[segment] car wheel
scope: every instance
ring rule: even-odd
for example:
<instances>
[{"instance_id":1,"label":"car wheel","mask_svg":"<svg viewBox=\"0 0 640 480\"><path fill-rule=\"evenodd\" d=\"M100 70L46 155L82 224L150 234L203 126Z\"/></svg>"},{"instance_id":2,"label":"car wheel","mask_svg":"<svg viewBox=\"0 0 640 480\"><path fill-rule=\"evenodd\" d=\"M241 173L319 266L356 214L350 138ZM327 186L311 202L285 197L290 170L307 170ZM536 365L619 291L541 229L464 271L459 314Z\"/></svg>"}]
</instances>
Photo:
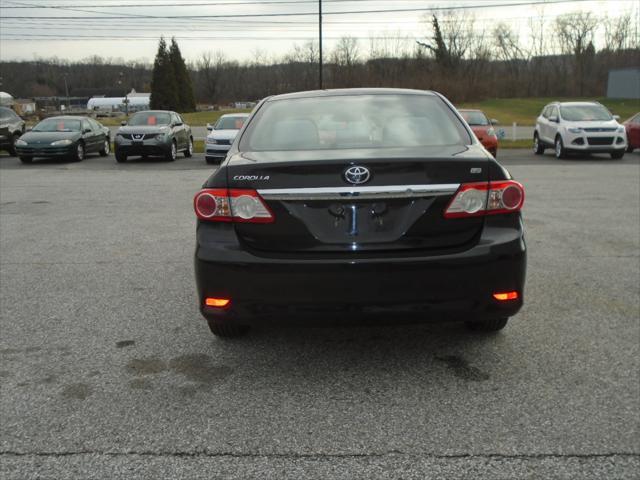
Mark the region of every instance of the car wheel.
<instances>
[{"instance_id":1,"label":"car wheel","mask_svg":"<svg viewBox=\"0 0 640 480\"><path fill-rule=\"evenodd\" d=\"M540 141L537 132L535 135L534 133L533 144L533 148L534 154L538 155L542 155L544 153L545 149L544 144Z\"/></svg>"},{"instance_id":2,"label":"car wheel","mask_svg":"<svg viewBox=\"0 0 640 480\"><path fill-rule=\"evenodd\" d=\"M615 152L611 152L610 154L612 159L620 159L624 157L625 151L623 150L621 151Z\"/></svg>"},{"instance_id":3,"label":"car wheel","mask_svg":"<svg viewBox=\"0 0 640 480\"><path fill-rule=\"evenodd\" d=\"M555 154L556 158L560 159L565 158L566 154L561 136L558 135L555 140Z\"/></svg>"},{"instance_id":4,"label":"car wheel","mask_svg":"<svg viewBox=\"0 0 640 480\"><path fill-rule=\"evenodd\" d=\"M23 156L21 156L20 159L23 164L31 164L33 159L33 157Z\"/></svg>"},{"instance_id":5,"label":"car wheel","mask_svg":"<svg viewBox=\"0 0 640 480\"><path fill-rule=\"evenodd\" d=\"M628 144L626 151L628 153L632 153L634 149L632 145L630 144Z\"/></svg>"},{"instance_id":6,"label":"car wheel","mask_svg":"<svg viewBox=\"0 0 640 480\"><path fill-rule=\"evenodd\" d=\"M175 161L177 158L177 146L175 140L171 145L170 149L167 153L165 158L169 161Z\"/></svg>"},{"instance_id":7,"label":"car wheel","mask_svg":"<svg viewBox=\"0 0 640 480\"><path fill-rule=\"evenodd\" d=\"M74 154L72 159L75 161L79 162L84 160L85 156L85 148L83 143L78 143Z\"/></svg>"},{"instance_id":8,"label":"car wheel","mask_svg":"<svg viewBox=\"0 0 640 480\"><path fill-rule=\"evenodd\" d=\"M100 156L108 156L110 152L111 146L109 138L105 139L103 147L99 152Z\"/></svg>"},{"instance_id":9,"label":"car wheel","mask_svg":"<svg viewBox=\"0 0 640 480\"><path fill-rule=\"evenodd\" d=\"M500 330L504 328L507 324L509 318L499 318L495 319L476 321L471 321L466 323L468 329L472 331L483 332L495 332Z\"/></svg>"},{"instance_id":10,"label":"car wheel","mask_svg":"<svg viewBox=\"0 0 640 480\"><path fill-rule=\"evenodd\" d=\"M232 338L240 337L246 335L249 331L251 327L244 325L230 325L219 321L208 319L207 322L210 329L213 334L219 337Z\"/></svg>"},{"instance_id":11,"label":"car wheel","mask_svg":"<svg viewBox=\"0 0 640 480\"><path fill-rule=\"evenodd\" d=\"M193 146L193 140L190 136L188 143L188 146L186 150L184 152L184 156L187 158L189 158L193 156L194 147Z\"/></svg>"},{"instance_id":12,"label":"car wheel","mask_svg":"<svg viewBox=\"0 0 640 480\"><path fill-rule=\"evenodd\" d=\"M206 163L212 165L217 164L219 163L216 159L212 158L205 158Z\"/></svg>"},{"instance_id":13,"label":"car wheel","mask_svg":"<svg viewBox=\"0 0 640 480\"><path fill-rule=\"evenodd\" d=\"M127 160L127 155L117 151L116 149L115 155L116 161L119 163L125 163Z\"/></svg>"},{"instance_id":14,"label":"car wheel","mask_svg":"<svg viewBox=\"0 0 640 480\"><path fill-rule=\"evenodd\" d=\"M12 137L12 141L8 151L11 156L16 156L16 143L20 136L21 135L15 134Z\"/></svg>"}]
</instances>

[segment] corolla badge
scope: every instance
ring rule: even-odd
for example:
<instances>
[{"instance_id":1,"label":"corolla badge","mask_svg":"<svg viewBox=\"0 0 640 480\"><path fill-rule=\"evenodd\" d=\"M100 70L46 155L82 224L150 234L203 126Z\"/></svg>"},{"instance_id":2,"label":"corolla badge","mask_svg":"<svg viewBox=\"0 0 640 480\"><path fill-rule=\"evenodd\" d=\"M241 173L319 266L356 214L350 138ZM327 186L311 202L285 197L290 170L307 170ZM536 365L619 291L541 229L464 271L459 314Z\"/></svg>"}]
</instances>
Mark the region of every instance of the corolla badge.
<instances>
[{"instance_id":1,"label":"corolla badge","mask_svg":"<svg viewBox=\"0 0 640 480\"><path fill-rule=\"evenodd\" d=\"M370 180L371 175L369 169L365 167L361 166L353 166L344 171L344 177L347 182L354 184L361 184L365 183Z\"/></svg>"}]
</instances>

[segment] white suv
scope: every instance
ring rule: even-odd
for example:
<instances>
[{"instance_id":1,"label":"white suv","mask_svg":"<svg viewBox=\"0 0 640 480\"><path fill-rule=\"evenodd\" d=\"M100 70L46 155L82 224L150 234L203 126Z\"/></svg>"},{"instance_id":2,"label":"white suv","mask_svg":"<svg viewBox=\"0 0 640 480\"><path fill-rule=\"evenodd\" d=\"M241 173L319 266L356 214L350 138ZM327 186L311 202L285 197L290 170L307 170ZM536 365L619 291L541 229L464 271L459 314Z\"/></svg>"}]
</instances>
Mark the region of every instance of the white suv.
<instances>
[{"instance_id":1,"label":"white suv","mask_svg":"<svg viewBox=\"0 0 640 480\"><path fill-rule=\"evenodd\" d=\"M595 153L610 153L611 157L615 159L623 158L627 145L627 139L624 126L618 124L619 116L613 116L602 104L595 102L555 102L546 106L536 121L534 136L534 153L543 154L546 148L554 148L556 157L563 158L570 152Z\"/></svg>"}]
</instances>

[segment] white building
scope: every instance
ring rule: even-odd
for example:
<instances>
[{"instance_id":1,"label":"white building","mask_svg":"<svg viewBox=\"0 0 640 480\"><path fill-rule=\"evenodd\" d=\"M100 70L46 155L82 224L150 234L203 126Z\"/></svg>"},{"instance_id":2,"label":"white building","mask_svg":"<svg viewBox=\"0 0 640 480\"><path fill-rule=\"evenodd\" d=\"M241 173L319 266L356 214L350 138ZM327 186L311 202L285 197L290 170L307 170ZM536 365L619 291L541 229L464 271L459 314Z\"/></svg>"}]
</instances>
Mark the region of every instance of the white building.
<instances>
[{"instance_id":1,"label":"white building","mask_svg":"<svg viewBox=\"0 0 640 480\"><path fill-rule=\"evenodd\" d=\"M133 88L132 91L124 97L93 97L88 101L87 108L90 113L103 114L110 114L120 112L133 112L150 109L150 93L137 93Z\"/></svg>"}]
</instances>

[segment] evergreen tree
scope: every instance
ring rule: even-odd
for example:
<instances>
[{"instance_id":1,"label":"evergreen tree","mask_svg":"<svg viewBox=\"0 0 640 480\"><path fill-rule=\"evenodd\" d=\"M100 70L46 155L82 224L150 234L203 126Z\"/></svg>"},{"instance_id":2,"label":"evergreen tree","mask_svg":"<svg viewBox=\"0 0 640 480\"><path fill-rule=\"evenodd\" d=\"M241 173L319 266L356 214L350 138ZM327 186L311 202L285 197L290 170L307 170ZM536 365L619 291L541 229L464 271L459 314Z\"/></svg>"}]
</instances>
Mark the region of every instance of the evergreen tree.
<instances>
[{"instance_id":1,"label":"evergreen tree","mask_svg":"<svg viewBox=\"0 0 640 480\"><path fill-rule=\"evenodd\" d=\"M152 109L175 110L179 110L179 106L178 91L175 72L170 57L165 40L161 37L158 48L157 54L155 58L151 84L151 93L150 106Z\"/></svg>"},{"instance_id":2,"label":"evergreen tree","mask_svg":"<svg viewBox=\"0 0 640 480\"><path fill-rule=\"evenodd\" d=\"M172 37L171 45L169 49L169 58L174 72L176 84L178 88L177 93L179 109L180 112L185 112L194 111L196 106L195 97L191 80L189 73L176 40Z\"/></svg>"}]
</instances>

